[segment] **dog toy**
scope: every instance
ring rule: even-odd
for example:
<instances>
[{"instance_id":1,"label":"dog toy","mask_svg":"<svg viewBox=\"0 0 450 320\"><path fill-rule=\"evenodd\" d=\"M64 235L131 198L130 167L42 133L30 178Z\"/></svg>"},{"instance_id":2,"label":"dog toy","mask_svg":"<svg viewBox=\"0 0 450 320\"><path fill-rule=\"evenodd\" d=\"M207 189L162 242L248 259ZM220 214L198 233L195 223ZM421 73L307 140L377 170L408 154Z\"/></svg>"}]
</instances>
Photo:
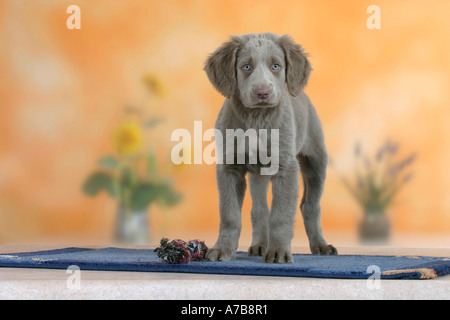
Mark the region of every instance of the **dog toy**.
<instances>
[{"instance_id":1,"label":"dog toy","mask_svg":"<svg viewBox=\"0 0 450 320\"><path fill-rule=\"evenodd\" d=\"M176 239L169 242L169 238L162 238L160 242L160 247L157 247L154 251L161 260L166 263L173 264L183 264L188 263L191 261L199 261L206 260L206 254L208 249L204 242L205 241L193 240L187 242L180 239Z\"/></svg>"}]
</instances>

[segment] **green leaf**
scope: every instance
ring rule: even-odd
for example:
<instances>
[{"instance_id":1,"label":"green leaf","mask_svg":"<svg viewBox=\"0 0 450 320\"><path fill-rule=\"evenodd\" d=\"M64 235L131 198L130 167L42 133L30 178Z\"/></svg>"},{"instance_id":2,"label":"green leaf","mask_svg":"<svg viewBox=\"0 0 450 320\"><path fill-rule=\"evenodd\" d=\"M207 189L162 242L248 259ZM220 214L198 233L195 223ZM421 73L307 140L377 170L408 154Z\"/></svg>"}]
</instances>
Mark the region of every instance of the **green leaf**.
<instances>
[{"instance_id":1,"label":"green leaf","mask_svg":"<svg viewBox=\"0 0 450 320\"><path fill-rule=\"evenodd\" d=\"M141 112L142 111L138 108L134 106L129 105L125 105L127 106L124 106L124 109L125 113L132 114L140 114Z\"/></svg>"},{"instance_id":2,"label":"green leaf","mask_svg":"<svg viewBox=\"0 0 450 320\"><path fill-rule=\"evenodd\" d=\"M149 206L153 202L157 201L159 204L168 206L173 205L179 202L182 198L180 194L172 190L171 186L165 182L159 183L144 183L140 184L137 188L133 190L130 200L130 208L137 211L139 210L143 210Z\"/></svg>"},{"instance_id":3,"label":"green leaf","mask_svg":"<svg viewBox=\"0 0 450 320\"><path fill-rule=\"evenodd\" d=\"M158 196L156 200L159 204L163 205L168 206L174 205L181 201L182 197L181 194L180 194L172 189L172 185L170 181L166 180L161 182L158 186Z\"/></svg>"},{"instance_id":4,"label":"green leaf","mask_svg":"<svg viewBox=\"0 0 450 320\"><path fill-rule=\"evenodd\" d=\"M156 174L157 172L157 164L155 155L152 149L148 153L146 158L147 162L147 174L150 176L152 176Z\"/></svg>"},{"instance_id":5,"label":"green leaf","mask_svg":"<svg viewBox=\"0 0 450 320\"><path fill-rule=\"evenodd\" d=\"M94 196L98 194L102 189L109 193L112 197L116 197L117 192L115 192L113 178L110 174L103 172L95 172L89 176L83 185L82 189L86 194L90 196Z\"/></svg>"},{"instance_id":6,"label":"green leaf","mask_svg":"<svg viewBox=\"0 0 450 320\"><path fill-rule=\"evenodd\" d=\"M133 175L133 171L128 167L124 167L121 172L121 177L120 181L121 185L125 187L129 187L133 186L134 179Z\"/></svg>"},{"instance_id":7,"label":"green leaf","mask_svg":"<svg viewBox=\"0 0 450 320\"><path fill-rule=\"evenodd\" d=\"M160 204L166 206L170 206L174 205L178 203L182 200L182 195L179 193L175 191L170 188L171 189L165 189L160 195L157 200Z\"/></svg>"},{"instance_id":8,"label":"green leaf","mask_svg":"<svg viewBox=\"0 0 450 320\"><path fill-rule=\"evenodd\" d=\"M106 156L100 159L99 158L98 164L103 167L109 169L115 169L119 167L120 166L120 162L113 156Z\"/></svg>"},{"instance_id":9,"label":"green leaf","mask_svg":"<svg viewBox=\"0 0 450 320\"><path fill-rule=\"evenodd\" d=\"M151 128L155 126L164 120L165 119L159 118L152 118L150 119L145 122L143 127L149 129L147 128Z\"/></svg>"},{"instance_id":10,"label":"green leaf","mask_svg":"<svg viewBox=\"0 0 450 320\"><path fill-rule=\"evenodd\" d=\"M141 184L135 189L134 189L131 195L129 204L131 210L139 211L147 208L149 204L155 200L157 196L157 189L153 185L147 184Z\"/></svg>"}]
</instances>

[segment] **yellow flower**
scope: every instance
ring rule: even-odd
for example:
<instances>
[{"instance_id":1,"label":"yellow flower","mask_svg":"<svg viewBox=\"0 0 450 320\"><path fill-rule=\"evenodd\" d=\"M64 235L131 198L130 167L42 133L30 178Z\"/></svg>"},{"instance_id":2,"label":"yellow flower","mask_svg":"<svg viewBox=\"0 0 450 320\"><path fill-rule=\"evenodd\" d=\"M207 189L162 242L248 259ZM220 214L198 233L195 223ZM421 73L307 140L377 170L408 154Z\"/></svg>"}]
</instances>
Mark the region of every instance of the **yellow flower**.
<instances>
[{"instance_id":1,"label":"yellow flower","mask_svg":"<svg viewBox=\"0 0 450 320\"><path fill-rule=\"evenodd\" d=\"M142 80L144 84L150 93L156 95L154 96L159 97L161 98L166 96L166 88L163 83L160 77L154 74L146 74L143 78Z\"/></svg>"},{"instance_id":2,"label":"yellow flower","mask_svg":"<svg viewBox=\"0 0 450 320\"><path fill-rule=\"evenodd\" d=\"M138 124L133 122L128 122L130 123L125 123L116 128L113 134L113 142L116 149L120 154L125 155L131 155L137 152L141 146L142 142L142 135L143 137L142 128Z\"/></svg>"}]
</instances>

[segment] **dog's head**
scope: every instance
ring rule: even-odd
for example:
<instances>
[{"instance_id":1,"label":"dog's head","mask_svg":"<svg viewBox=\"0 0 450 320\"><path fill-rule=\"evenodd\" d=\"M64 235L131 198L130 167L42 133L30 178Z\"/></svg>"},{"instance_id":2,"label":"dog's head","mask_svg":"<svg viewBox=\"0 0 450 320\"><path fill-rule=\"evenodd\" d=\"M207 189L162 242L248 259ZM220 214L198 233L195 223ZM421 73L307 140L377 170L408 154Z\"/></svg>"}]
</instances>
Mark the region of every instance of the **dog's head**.
<instances>
[{"instance_id":1,"label":"dog's head","mask_svg":"<svg viewBox=\"0 0 450 320\"><path fill-rule=\"evenodd\" d=\"M287 35L280 36L270 33L250 34L239 36L233 36L213 53L209 57L205 64L205 70L209 79L216 89L227 98L237 94L245 107L252 108L273 107L279 104L283 91L286 87L292 96L298 95L307 83L311 68L309 61L301 46L297 44Z\"/></svg>"}]
</instances>

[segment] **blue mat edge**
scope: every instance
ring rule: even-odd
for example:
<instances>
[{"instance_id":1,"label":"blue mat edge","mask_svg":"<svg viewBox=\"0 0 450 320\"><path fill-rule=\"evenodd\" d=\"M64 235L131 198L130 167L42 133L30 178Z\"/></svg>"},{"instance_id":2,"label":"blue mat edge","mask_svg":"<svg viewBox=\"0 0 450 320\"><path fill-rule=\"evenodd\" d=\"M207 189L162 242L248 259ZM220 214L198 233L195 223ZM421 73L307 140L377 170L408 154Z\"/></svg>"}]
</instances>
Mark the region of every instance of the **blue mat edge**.
<instances>
[{"instance_id":1,"label":"blue mat edge","mask_svg":"<svg viewBox=\"0 0 450 320\"><path fill-rule=\"evenodd\" d=\"M78 261L60 259L56 261L46 260L47 261L32 260L28 260L26 266L14 259L9 260L4 258L0 260L0 267L19 268L67 269L71 265L76 264L81 270L102 271L106 271L161 272L189 273L200 274L246 275L267 276L300 277L319 278L342 279L368 279L372 274L361 272L340 272L336 274L328 273L329 274L315 273L310 271L306 274L299 274L298 270L283 270L279 269L265 268L263 263L256 269L240 268L236 268L225 265L225 263L218 265L212 265L207 262L195 262L188 264L167 264L163 263L159 264L144 262L134 262L131 266L129 262L115 262L95 263L88 261L76 260ZM60 249L15 253L2 253L3 256L12 255L25 258L33 255L54 254L106 249L119 249L134 250L129 248L106 247L102 248L92 248L68 247ZM414 269L421 268L432 268L436 275L439 276L450 274L450 261L435 261L416 265ZM423 275L419 272L402 272L398 274L386 275L380 275L380 279L421 279ZM397 256L377 255L368 255L371 257L395 257ZM359 257L364 255L342 255L340 256ZM443 257L437 257L417 256L427 258L445 258ZM294 254L294 256L301 256L306 254ZM149 250L154 251L152 249L142 248L142 250ZM245 252L237 252L241 254L245 254Z\"/></svg>"}]
</instances>

